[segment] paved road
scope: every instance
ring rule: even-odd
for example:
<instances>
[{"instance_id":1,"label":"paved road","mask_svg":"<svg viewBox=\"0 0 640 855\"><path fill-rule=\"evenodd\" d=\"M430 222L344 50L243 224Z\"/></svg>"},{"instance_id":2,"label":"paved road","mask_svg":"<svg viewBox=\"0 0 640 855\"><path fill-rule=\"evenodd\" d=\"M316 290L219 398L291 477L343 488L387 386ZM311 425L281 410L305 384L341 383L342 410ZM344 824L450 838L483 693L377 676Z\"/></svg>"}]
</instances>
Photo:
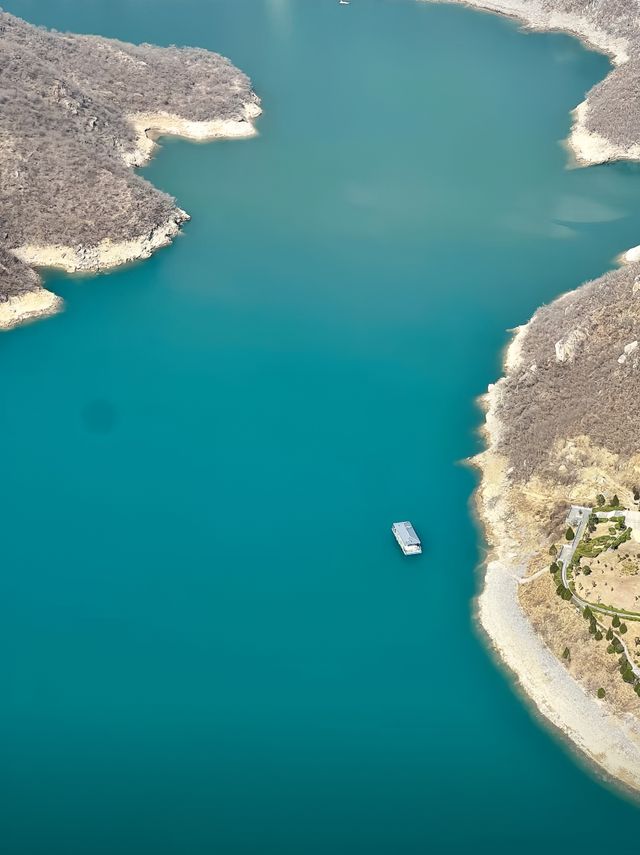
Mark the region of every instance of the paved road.
<instances>
[{"instance_id":1,"label":"paved road","mask_svg":"<svg viewBox=\"0 0 640 855\"><path fill-rule=\"evenodd\" d=\"M574 528L575 534L573 541L569 544L563 546L557 559L562 562L562 580L565 587L569 587L567 579L567 570L588 523L592 508L584 506L571 506L567 520L567 525Z\"/></svg>"},{"instance_id":2,"label":"paved road","mask_svg":"<svg viewBox=\"0 0 640 855\"><path fill-rule=\"evenodd\" d=\"M562 562L561 568L562 580L565 587L569 588L567 571L576 549L584 533L592 509L584 506L572 506L567 519L567 525L575 526L575 536L572 542L563 546L557 559ZM588 606L592 612L596 612L610 616L617 616L623 619L627 617L624 613L588 602L580 597L572 591L572 602L582 610ZM640 667L636 666L622 637L614 631L614 636L620 641L628 661L636 677L640 678ZM602 519L625 515L625 511L613 511L611 512L597 512L598 517Z\"/></svg>"}]
</instances>

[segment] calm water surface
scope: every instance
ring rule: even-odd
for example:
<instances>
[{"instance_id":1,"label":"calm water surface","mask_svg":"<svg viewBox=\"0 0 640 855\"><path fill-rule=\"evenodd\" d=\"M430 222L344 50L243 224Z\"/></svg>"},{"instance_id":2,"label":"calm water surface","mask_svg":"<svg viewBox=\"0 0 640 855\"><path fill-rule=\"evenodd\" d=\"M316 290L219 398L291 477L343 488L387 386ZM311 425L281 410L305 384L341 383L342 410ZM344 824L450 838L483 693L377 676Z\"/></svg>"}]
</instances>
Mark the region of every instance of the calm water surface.
<instances>
[{"instance_id":1,"label":"calm water surface","mask_svg":"<svg viewBox=\"0 0 640 855\"><path fill-rule=\"evenodd\" d=\"M468 506L475 475L456 462L478 450L475 399L497 375L506 329L526 320L538 305L608 268L615 253L640 242L640 171L630 164L571 172L560 142L569 129L569 111L607 70L607 61L562 35L524 35L510 22L462 9L396 0L354 0L349 8L322 0L5 0L6 8L37 23L131 40L198 45L224 52L251 75L266 107L258 139L201 146L169 140L145 173L194 216L179 240L144 264L94 279L48 278L68 304L64 315L13 332L0 340L2 468L0 606L0 840L7 855L164 855L168 853L406 853L482 851L567 853L592 846L594 830L632 830L638 809L595 780L531 715L472 628L480 548ZM426 544L422 560L404 560L388 532L392 519L412 518ZM588 816L585 829L569 820Z\"/></svg>"}]
</instances>

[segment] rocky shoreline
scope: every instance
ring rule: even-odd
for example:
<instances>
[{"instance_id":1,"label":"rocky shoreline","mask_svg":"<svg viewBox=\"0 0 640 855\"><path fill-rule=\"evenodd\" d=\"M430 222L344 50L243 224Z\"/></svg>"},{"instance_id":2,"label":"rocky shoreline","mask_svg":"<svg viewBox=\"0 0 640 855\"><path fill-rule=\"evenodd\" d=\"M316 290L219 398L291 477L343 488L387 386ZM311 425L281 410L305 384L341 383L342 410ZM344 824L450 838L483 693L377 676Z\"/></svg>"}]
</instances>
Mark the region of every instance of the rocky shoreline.
<instances>
[{"instance_id":1,"label":"rocky shoreline","mask_svg":"<svg viewBox=\"0 0 640 855\"><path fill-rule=\"evenodd\" d=\"M477 614L480 625L493 650L513 674L519 687L533 702L538 712L563 734L597 767L609 777L631 791L640 791L640 720L628 711L596 698L567 670L534 627L520 600L520 591L530 572L540 569L539 527L527 521L527 515L518 512L521 486L512 482L509 476L509 462L500 449L502 426L497 411L506 377L520 367L522 350L529 327L528 323L518 328L504 358L505 377L492 386L481 402L486 415L483 432L487 449L471 461L481 473L481 482L475 494L476 513L490 548L485 567L482 589L477 599ZM519 532L516 539L511 534L512 530Z\"/></svg>"},{"instance_id":2,"label":"rocky shoreline","mask_svg":"<svg viewBox=\"0 0 640 855\"><path fill-rule=\"evenodd\" d=\"M96 273L150 257L156 250L170 244L190 216L182 209L176 208L168 219L160 223L148 233L128 240L116 241L106 238L93 246L78 246L26 244L10 251L18 260L33 268L59 269L69 273L89 272ZM133 155L122 155L128 166L141 167L150 160L155 150L157 136L172 135L194 141L210 141L216 139L250 138L258 133L252 120L261 114L261 109L256 103L246 104L247 117L244 121L218 120L196 122L160 113L140 114L130 118L138 136L138 147ZM33 290L24 292L0 303L0 330L8 330L24 322L53 315L61 311L64 304L60 297L40 286Z\"/></svg>"},{"instance_id":3,"label":"rocky shoreline","mask_svg":"<svg viewBox=\"0 0 640 855\"><path fill-rule=\"evenodd\" d=\"M129 120L136 132L136 150L122 155L128 166L140 167L146 164L153 155L157 137L164 135L171 135L197 142L204 142L220 139L234 139L249 138L257 135L257 130L253 122L263 111L257 102L247 102L244 106L244 119L198 121L188 120L176 115L162 112L140 113L129 116Z\"/></svg>"},{"instance_id":4,"label":"rocky shoreline","mask_svg":"<svg viewBox=\"0 0 640 855\"><path fill-rule=\"evenodd\" d=\"M8 298L0 303L0 330L9 330L27 321L50 316L56 314L62 310L63 304L62 298L42 287L38 287L33 290L26 291Z\"/></svg>"},{"instance_id":5,"label":"rocky shoreline","mask_svg":"<svg viewBox=\"0 0 640 855\"><path fill-rule=\"evenodd\" d=\"M105 38L56 32L33 26L0 10L0 49L4 58L0 73L4 91L16 94L5 102L0 123L0 329L12 328L22 321L60 312L61 300L45 290L35 269L53 267L69 272L96 272L148 257L155 250L170 243L188 217L171 198L132 171L150 160L158 136L170 134L197 141L253 137L257 133L254 121L262 111L249 79L226 58L203 49L135 45Z\"/></svg>"},{"instance_id":6,"label":"rocky shoreline","mask_svg":"<svg viewBox=\"0 0 640 855\"><path fill-rule=\"evenodd\" d=\"M190 219L182 209L175 209L170 218L142 236L124 241L112 241L107 237L94 246L76 246L27 244L12 251L20 261L33 267L60 269L70 273L87 272L98 272L141 259L148 258L156 250L169 244L178 232L182 224Z\"/></svg>"},{"instance_id":7,"label":"rocky shoreline","mask_svg":"<svg viewBox=\"0 0 640 855\"><path fill-rule=\"evenodd\" d=\"M473 8L506 16L517 20L527 29L538 31L560 31L575 36L587 46L609 56L614 67L605 80L593 87L581 104L577 105L572 114L573 124L567 143L577 165L586 166L622 159L640 160L640 113L630 109L637 86L640 58L640 18L634 0L608 0L595 4L585 0L427 0L427 2L453 2Z\"/></svg>"},{"instance_id":8,"label":"rocky shoreline","mask_svg":"<svg viewBox=\"0 0 640 855\"><path fill-rule=\"evenodd\" d=\"M548 574L538 574L549 562L547 552L551 528L545 516L550 505L560 508L567 499L621 484L636 475L635 460L592 443L589 435L557 439L547 459L538 467L524 460L525 474L516 471L508 450L519 430L511 430L508 414L513 403L526 413L528 397L516 388L535 388L539 363L550 364L550 344L539 332L552 314L559 330L567 313L572 313L572 324L579 323L581 316L599 316L596 295L613 281L620 292L637 293L637 247L619 259L633 268L590 285L581 312L578 298L565 294L518 329L504 355L503 378L490 388L482 402L486 419L484 430L486 450L473 460L482 475L475 497L476 512L490 549L477 606L478 619L490 643L540 713L570 740L598 769L630 791L640 792L640 707L600 648L577 654L571 665L560 656L567 639L578 650L589 648L589 638L572 604L560 606ZM634 81L634 48L640 47L637 7L628 24L618 21L619 7L608 13L608 3L592 4L578 0L501 0L452 0L469 6L513 17L532 30L564 30L611 57L615 70L575 108L568 147L575 164L585 166L620 159L640 160L640 117L633 118L631 137L620 134L615 117L608 116L606 98L627 108L629 80ZM555 344L555 362L571 363L584 341L599 334L595 321L592 330L576 326ZM607 684L606 700L596 699L594 686ZM579 452L574 474L564 464ZM626 319L619 334L629 336L630 321ZM535 342L528 342L532 326L536 331Z\"/></svg>"},{"instance_id":9,"label":"rocky shoreline","mask_svg":"<svg viewBox=\"0 0 640 855\"><path fill-rule=\"evenodd\" d=\"M89 272L96 273L150 257L156 250L170 244L190 216L183 209L175 208L170 217L145 234L128 240L116 241L106 238L92 246L79 246L26 244L10 251L18 260L32 268L59 269L69 273ZM252 121L263 112L256 102L245 104L246 118L242 120L217 120L196 122L164 113L138 114L129 118L137 133L138 146L133 154L122 154L128 166L140 167L149 162L155 150L157 136L171 135L190 140L203 142L218 139L250 138L258 133ZM53 315L62 310L63 300L40 286L32 291L26 291L0 303L0 330L10 329L24 322Z\"/></svg>"},{"instance_id":10,"label":"rocky shoreline","mask_svg":"<svg viewBox=\"0 0 640 855\"><path fill-rule=\"evenodd\" d=\"M150 257L156 250L169 245L180 230L181 226L191 218L180 208L175 208L170 217L145 234L129 240L117 241L105 238L94 246L75 246L26 244L10 251L18 260L33 268L56 269L71 273L96 273ZM127 166L144 166L154 154L157 137L169 135L200 142L221 139L239 139L253 137L258 133L253 121L263 112L256 102L250 102L245 105L246 118L241 120L216 120L196 122L164 113L141 113L129 118L136 131L138 146L132 154L122 154ZM9 330L23 322L56 314L62 310L64 304L61 298L41 286L32 291L26 291L0 303L0 330Z\"/></svg>"}]
</instances>

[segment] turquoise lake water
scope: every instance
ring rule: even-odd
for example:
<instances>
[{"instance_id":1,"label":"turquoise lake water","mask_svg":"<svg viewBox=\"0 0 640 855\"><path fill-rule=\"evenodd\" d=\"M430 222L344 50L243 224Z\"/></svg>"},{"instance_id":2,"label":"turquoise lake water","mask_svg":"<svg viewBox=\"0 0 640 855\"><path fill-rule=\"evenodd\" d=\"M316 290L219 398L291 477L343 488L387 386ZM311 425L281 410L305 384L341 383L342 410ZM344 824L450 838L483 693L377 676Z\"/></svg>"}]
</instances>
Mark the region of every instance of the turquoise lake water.
<instances>
[{"instance_id":1,"label":"turquoise lake water","mask_svg":"<svg viewBox=\"0 0 640 855\"><path fill-rule=\"evenodd\" d=\"M507 329L526 320L538 305L609 268L615 254L640 242L640 169L629 164L570 171L560 141L568 134L569 111L607 70L608 62L564 35L524 35L511 22L459 8L393 0L234 0L5 0L5 8L36 23L130 40L199 45L222 52L251 75L265 108L256 140L197 145L168 140L144 174L194 217L175 244L141 265L96 278L46 277L67 302L65 314L1 336L2 566L0 573L0 841L6 855L164 855L168 853L287 853L572 852L632 831L639 809L596 779L523 703L474 630L473 603L483 549L468 506L476 475L457 462L478 450L476 397L498 376ZM426 545L422 559L404 560L389 533L392 520L411 518Z\"/></svg>"}]
</instances>

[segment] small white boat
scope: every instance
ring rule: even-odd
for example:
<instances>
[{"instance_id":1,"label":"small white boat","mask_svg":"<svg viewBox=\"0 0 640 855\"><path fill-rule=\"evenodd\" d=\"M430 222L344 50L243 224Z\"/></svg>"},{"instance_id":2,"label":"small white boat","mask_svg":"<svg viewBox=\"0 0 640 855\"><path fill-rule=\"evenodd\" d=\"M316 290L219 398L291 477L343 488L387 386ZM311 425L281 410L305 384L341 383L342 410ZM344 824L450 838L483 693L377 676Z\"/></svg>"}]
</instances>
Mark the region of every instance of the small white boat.
<instances>
[{"instance_id":1,"label":"small white boat","mask_svg":"<svg viewBox=\"0 0 640 855\"><path fill-rule=\"evenodd\" d=\"M392 532L401 549L405 555L413 555L422 553L421 542L410 521L394 522L392 528Z\"/></svg>"},{"instance_id":2,"label":"small white boat","mask_svg":"<svg viewBox=\"0 0 640 855\"><path fill-rule=\"evenodd\" d=\"M339 0L339 4L342 5L350 5L350 0Z\"/></svg>"}]
</instances>

